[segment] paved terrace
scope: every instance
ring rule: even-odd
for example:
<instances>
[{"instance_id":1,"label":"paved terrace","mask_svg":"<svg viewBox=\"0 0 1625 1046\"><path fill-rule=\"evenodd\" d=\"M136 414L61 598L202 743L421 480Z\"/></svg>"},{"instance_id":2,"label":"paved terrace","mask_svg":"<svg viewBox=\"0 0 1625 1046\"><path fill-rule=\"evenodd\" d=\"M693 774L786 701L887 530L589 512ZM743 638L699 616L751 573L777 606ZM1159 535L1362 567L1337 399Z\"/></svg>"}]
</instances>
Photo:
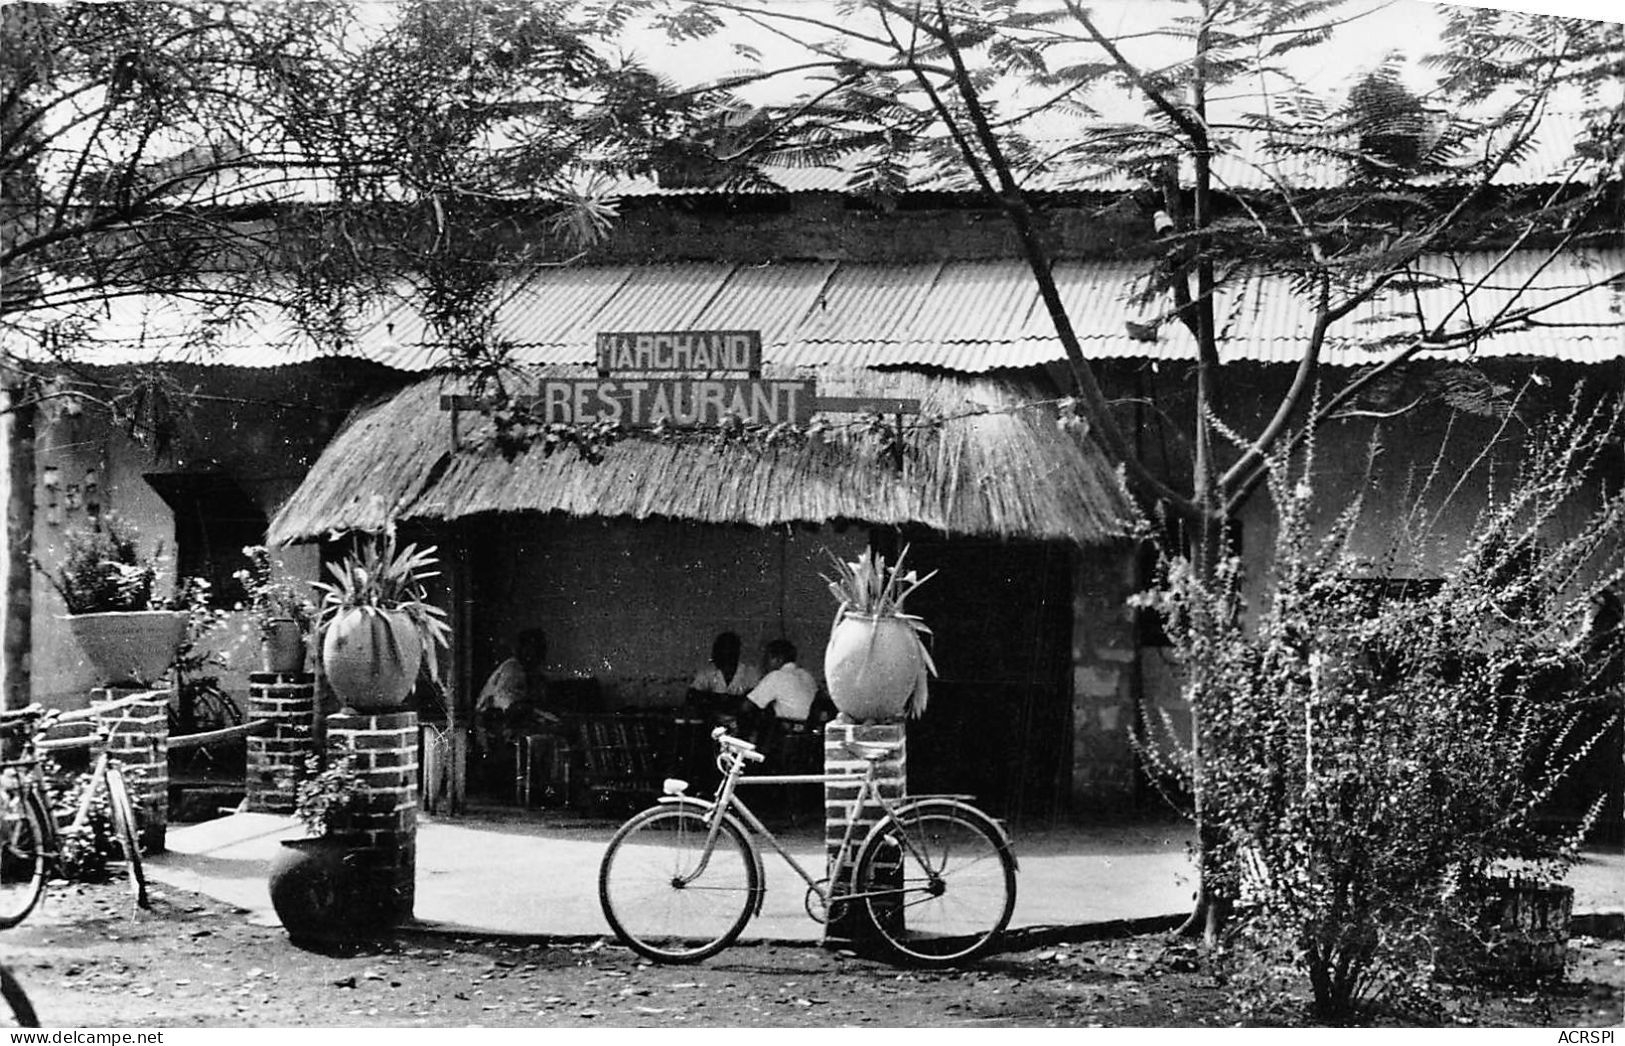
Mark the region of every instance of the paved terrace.
<instances>
[{"instance_id":1,"label":"paved terrace","mask_svg":"<svg viewBox=\"0 0 1625 1046\"><path fill-rule=\"evenodd\" d=\"M540 813L527 816L477 815L454 819L423 817L419 824L415 913L418 929L563 938L607 935L597 896L597 865L615 825L604 821L573 821ZM1170 919L1190 909L1195 871L1188 854L1189 826L1178 823L1078 827L1016 833L1013 840L1019 861L1018 899L1011 927L1039 937L1080 937L1124 921ZM278 925L267 894L267 872L282 840L302 837L302 829L293 818L267 814L237 813L203 823L170 827L167 853L149 858L149 877L170 886L199 892L241 907L253 923ZM802 881L773 853L764 853L768 892L762 914L748 926L741 940L818 941L822 929L804 914ZM1567 880L1576 889L1575 915L1608 917L1616 927L1625 920L1625 851L1614 847L1592 850ZM810 826L779 836L807 869L817 874L823 863L821 835Z\"/></svg>"}]
</instances>

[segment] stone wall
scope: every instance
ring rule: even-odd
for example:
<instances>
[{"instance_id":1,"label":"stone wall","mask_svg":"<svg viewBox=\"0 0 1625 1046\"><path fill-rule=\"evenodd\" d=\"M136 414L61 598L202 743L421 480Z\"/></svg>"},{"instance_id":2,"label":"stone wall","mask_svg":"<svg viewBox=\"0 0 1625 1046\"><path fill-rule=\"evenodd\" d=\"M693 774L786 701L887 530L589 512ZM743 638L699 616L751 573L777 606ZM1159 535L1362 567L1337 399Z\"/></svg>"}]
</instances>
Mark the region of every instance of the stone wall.
<instances>
[{"instance_id":1,"label":"stone wall","mask_svg":"<svg viewBox=\"0 0 1625 1046\"><path fill-rule=\"evenodd\" d=\"M1138 712L1139 681L1135 626L1125 600L1136 590L1134 551L1124 545L1079 551L1073 606L1072 739L1071 793L1074 810L1104 813L1128 812L1136 801L1136 757L1131 742Z\"/></svg>"}]
</instances>

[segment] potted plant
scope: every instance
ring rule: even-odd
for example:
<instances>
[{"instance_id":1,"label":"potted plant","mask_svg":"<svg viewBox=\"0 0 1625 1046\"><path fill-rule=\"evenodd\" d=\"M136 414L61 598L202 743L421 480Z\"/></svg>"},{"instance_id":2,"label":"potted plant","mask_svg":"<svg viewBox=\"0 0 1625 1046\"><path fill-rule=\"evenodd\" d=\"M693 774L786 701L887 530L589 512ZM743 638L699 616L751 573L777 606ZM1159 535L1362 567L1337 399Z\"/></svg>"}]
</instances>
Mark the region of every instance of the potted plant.
<instances>
[{"instance_id":1,"label":"potted plant","mask_svg":"<svg viewBox=\"0 0 1625 1046\"><path fill-rule=\"evenodd\" d=\"M307 833L305 838L284 840L269 872L268 887L274 909L292 939L324 940L349 939L386 927L376 907L366 901L366 885L349 841L337 832L344 814L364 808L369 794L353 748L346 746L331 750L325 766L315 753L305 760L305 773L295 787L295 813Z\"/></svg>"},{"instance_id":2,"label":"potted plant","mask_svg":"<svg viewBox=\"0 0 1625 1046\"><path fill-rule=\"evenodd\" d=\"M304 672L306 656L306 639L316 618L316 608L302 584L276 572L268 550L263 546L245 546L242 551L251 566L235 572L233 576L243 587L249 601L245 607L259 634L261 670L267 673L290 674Z\"/></svg>"},{"instance_id":3,"label":"potted plant","mask_svg":"<svg viewBox=\"0 0 1625 1046\"><path fill-rule=\"evenodd\" d=\"M438 575L436 548L410 544L396 551L392 526L372 539L363 541L356 553L326 567L331 581L312 583L323 593L318 618L322 669L332 689L345 705L358 712L379 712L399 708L410 693L420 668L426 666L432 680L438 683L437 649L447 646L450 634L443 610L427 601L425 581Z\"/></svg>"},{"instance_id":4,"label":"potted plant","mask_svg":"<svg viewBox=\"0 0 1625 1046\"><path fill-rule=\"evenodd\" d=\"M861 721L922 715L928 699L928 677L937 671L922 637L931 633L920 617L904 612L905 599L936 572L920 577L913 571L902 571L907 548L890 564L869 549L851 563L832 556L838 572L835 578L823 575L839 605L825 653L824 669L827 688L835 707L849 719Z\"/></svg>"},{"instance_id":5,"label":"potted plant","mask_svg":"<svg viewBox=\"0 0 1625 1046\"><path fill-rule=\"evenodd\" d=\"M110 513L103 513L87 526L68 530L64 536L65 547L62 562L54 574L46 574L65 603L69 628L104 685L147 684L165 674L184 640L189 616L184 611L165 608L153 595L158 572L157 558L141 555L136 531Z\"/></svg>"}]
</instances>

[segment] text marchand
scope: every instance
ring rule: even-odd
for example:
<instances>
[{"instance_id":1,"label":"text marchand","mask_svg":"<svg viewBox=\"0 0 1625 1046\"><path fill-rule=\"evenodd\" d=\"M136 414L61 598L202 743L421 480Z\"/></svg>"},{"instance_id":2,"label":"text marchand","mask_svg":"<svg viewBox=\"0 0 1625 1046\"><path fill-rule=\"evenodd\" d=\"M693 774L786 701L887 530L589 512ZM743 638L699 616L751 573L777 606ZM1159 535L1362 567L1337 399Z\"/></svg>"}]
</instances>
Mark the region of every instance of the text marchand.
<instances>
[{"instance_id":1,"label":"text marchand","mask_svg":"<svg viewBox=\"0 0 1625 1046\"><path fill-rule=\"evenodd\" d=\"M806 380L724 379L662 379L618 378L594 380L550 380L543 383L534 404L544 423L578 424L605 421L632 427L657 425L704 426L721 424L730 414L749 424L807 423L814 410L814 382Z\"/></svg>"}]
</instances>

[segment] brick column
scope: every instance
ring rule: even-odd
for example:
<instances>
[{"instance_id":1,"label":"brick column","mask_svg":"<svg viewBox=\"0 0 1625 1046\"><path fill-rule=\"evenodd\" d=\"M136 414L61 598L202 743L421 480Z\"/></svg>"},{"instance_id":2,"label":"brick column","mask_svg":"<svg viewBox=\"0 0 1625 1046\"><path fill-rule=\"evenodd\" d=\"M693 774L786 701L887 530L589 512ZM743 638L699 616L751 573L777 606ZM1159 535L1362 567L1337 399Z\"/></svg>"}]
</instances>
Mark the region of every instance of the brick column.
<instances>
[{"instance_id":1,"label":"brick column","mask_svg":"<svg viewBox=\"0 0 1625 1046\"><path fill-rule=\"evenodd\" d=\"M138 825L139 844L144 854L164 851L168 814L168 732L167 709L169 692L138 688L107 687L91 691L91 706L123 699L145 692L151 700L119 707L96 717L109 757L123 769Z\"/></svg>"},{"instance_id":2,"label":"brick column","mask_svg":"<svg viewBox=\"0 0 1625 1046\"><path fill-rule=\"evenodd\" d=\"M834 897L851 890L852 864L870 829L881 819L884 810L871 801L858 810L849 843L843 847L843 840L848 838L847 823L869 763L846 750L847 742L897 744L896 751L880 760L878 776L880 790L888 800L902 797L907 792L905 729L902 721L861 724L846 722L844 716L825 725L824 748L824 773L851 777L851 781L832 781L825 783L825 828L827 867ZM837 906L826 926L823 943L828 947L860 943L871 936L866 907L860 902L850 906Z\"/></svg>"},{"instance_id":3,"label":"brick column","mask_svg":"<svg viewBox=\"0 0 1625 1046\"><path fill-rule=\"evenodd\" d=\"M249 675L249 699L247 717L249 721L268 720L273 724L269 733L247 737L245 793L248 811L256 812L291 813L295 807L298 782L303 778L306 757L314 752L314 676L306 673L290 674L257 673Z\"/></svg>"},{"instance_id":4,"label":"brick column","mask_svg":"<svg viewBox=\"0 0 1625 1046\"><path fill-rule=\"evenodd\" d=\"M328 752L332 753L350 745L356 756L356 767L371 790L368 802L360 809L334 816L328 832L354 851L353 865L361 874L362 894L354 900L363 907L361 922L380 928L392 927L412 916L415 894L415 843L417 820L419 727L416 712L365 714L345 712L326 717Z\"/></svg>"}]
</instances>

